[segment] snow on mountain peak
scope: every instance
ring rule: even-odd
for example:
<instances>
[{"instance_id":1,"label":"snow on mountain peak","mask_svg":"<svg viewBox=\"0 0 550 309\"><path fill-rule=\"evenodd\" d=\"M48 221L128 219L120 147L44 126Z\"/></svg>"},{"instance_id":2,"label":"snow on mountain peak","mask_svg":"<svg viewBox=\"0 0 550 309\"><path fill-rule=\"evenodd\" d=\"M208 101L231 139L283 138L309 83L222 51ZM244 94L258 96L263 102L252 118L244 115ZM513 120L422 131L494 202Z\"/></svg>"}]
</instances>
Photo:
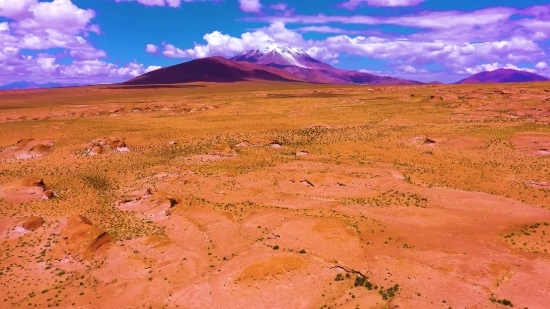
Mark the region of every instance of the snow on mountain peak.
<instances>
[{"instance_id":1,"label":"snow on mountain peak","mask_svg":"<svg viewBox=\"0 0 550 309\"><path fill-rule=\"evenodd\" d=\"M307 55L307 54L303 49L284 46L277 44L270 44L264 48L264 53L268 53L274 51L281 54L289 53L292 54L303 54Z\"/></svg>"},{"instance_id":2,"label":"snow on mountain peak","mask_svg":"<svg viewBox=\"0 0 550 309\"><path fill-rule=\"evenodd\" d=\"M259 64L268 65L276 67L296 67L304 69L322 68L327 69L333 68L328 65L318 61L308 55L308 53L301 48L290 47L273 43L265 45L258 49L245 51L230 59L232 60L241 61L247 61Z\"/></svg>"}]
</instances>

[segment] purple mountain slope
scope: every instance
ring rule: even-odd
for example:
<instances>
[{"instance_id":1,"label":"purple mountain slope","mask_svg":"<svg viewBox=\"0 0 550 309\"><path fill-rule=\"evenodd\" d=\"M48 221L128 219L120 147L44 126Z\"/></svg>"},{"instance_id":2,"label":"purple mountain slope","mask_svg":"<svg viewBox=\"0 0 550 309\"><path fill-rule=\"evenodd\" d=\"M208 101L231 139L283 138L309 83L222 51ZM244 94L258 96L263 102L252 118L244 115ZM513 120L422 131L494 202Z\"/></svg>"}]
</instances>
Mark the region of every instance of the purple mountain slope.
<instances>
[{"instance_id":1,"label":"purple mountain slope","mask_svg":"<svg viewBox=\"0 0 550 309\"><path fill-rule=\"evenodd\" d=\"M482 72L457 82L455 84L467 84L490 83L506 83L529 82L534 82L549 81L550 79L533 73L511 69L496 69L498 70Z\"/></svg>"},{"instance_id":2,"label":"purple mountain slope","mask_svg":"<svg viewBox=\"0 0 550 309\"><path fill-rule=\"evenodd\" d=\"M279 45L273 44L262 50L254 50L246 51L235 56L231 60L235 61L255 63L283 69L300 79L308 82L334 84L371 84L375 85L388 84L423 84L416 81L407 80L391 77L385 77L357 71L350 71L334 68L327 64L317 60L308 55L303 49L297 48L284 47Z\"/></svg>"}]
</instances>

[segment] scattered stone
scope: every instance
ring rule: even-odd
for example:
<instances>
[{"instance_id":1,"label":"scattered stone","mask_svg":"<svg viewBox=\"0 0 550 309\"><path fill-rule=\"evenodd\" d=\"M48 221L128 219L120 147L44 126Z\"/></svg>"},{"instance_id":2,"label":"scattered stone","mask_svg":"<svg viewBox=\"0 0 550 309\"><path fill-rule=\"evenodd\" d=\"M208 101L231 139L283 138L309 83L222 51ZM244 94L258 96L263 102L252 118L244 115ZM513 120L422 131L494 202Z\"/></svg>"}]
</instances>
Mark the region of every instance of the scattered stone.
<instances>
[{"instance_id":1,"label":"scattered stone","mask_svg":"<svg viewBox=\"0 0 550 309\"><path fill-rule=\"evenodd\" d=\"M427 146L432 146L436 144L436 141L435 141L431 139L427 138L424 140L424 144L429 145Z\"/></svg>"},{"instance_id":2,"label":"scattered stone","mask_svg":"<svg viewBox=\"0 0 550 309\"><path fill-rule=\"evenodd\" d=\"M103 149L104 148L100 145L95 145L97 146L93 146L89 151L89 154L92 155L98 155L102 153Z\"/></svg>"},{"instance_id":3,"label":"scattered stone","mask_svg":"<svg viewBox=\"0 0 550 309\"><path fill-rule=\"evenodd\" d=\"M269 147L277 149L283 148L282 143L281 143L277 141L273 141L273 142L269 144Z\"/></svg>"},{"instance_id":4,"label":"scattered stone","mask_svg":"<svg viewBox=\"0 0 550 309\"><path fill-rule=\"evenodd\" d=\"M52 190L46 190L45 192L44 190L43 196L40 198L45 199L51 199L55 197L55 192Z\"/></svg>"}]
</instances>

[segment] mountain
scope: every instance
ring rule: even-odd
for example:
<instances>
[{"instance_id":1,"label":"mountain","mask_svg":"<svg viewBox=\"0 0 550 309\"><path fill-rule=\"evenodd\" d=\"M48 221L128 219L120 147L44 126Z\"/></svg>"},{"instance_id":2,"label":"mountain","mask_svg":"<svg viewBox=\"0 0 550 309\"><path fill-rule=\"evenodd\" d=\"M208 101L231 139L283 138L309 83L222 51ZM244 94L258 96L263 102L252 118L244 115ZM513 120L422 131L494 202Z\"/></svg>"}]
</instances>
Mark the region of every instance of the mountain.
<instances>
[{"instance_id":1,"label":"mountain","mask_svg":"<svg viewBox=\"0 0 550 309\"><path fill-rule=\"evenodd\" d=\"M498 70L482 72L457 82L455 84L468 84L491 83L509 83L526 82L530 82L549 81L550 79L533 73L511 69L496 69Z\"/></svg>"},{"instance_id":2,"label":"mountain","mask_svg":"<svg viewBox=\"0 0 550 309\"><path fill-rule=\"evenodd\" d=\"M50 82L43 84L38 84L31 81L17 81L19 82L15 82L2 86L0 86L0 90L7 90L28 89L51 88L70 87L77 86L81 86L80 84L70 83L54 83Z\"/></svg>"},{"instance_id":3,"label":"mountain","mask_svg":"<svg viewBox=\"0 0 550 309\"><path fill-rule=\"evenodd\" d=\"M254 63L244 62L238 62L226 59L222 57L208 57L199 59L149 72L124 83L128 85L161 84L171 84L193 82L233 82L251 80L258 80L281 81L289 82L302 81L284 70Z\"/></svg>"},{"instance_id":4,"label":"mountain","mask_svg":"<svg viewBox=\"0 0 550 309\"><path fill-rule=\"evenodd\" d=\"M315 59L310 56L301 48L293 48L285 47L274 44L261 51L259 50L252 50L241 53L234 57L230 58L230 60L237 61L243 61L280 68L293 67L297 67L307 69L333 69L330 65L326 64Z\"/></svg>"},{"instance_id":5,"label":"mountain","mask_svg":"<svg viewBox=\"0 0 550 309\"><path fill-rule=\"evenodd\" d=\"M283 69L298 78L308 82L334 84L371 84L375 85L384 84L390 84L394 85L401 84L423 84L419 82L390 77L381 76L355 71L349 71L335 68L325 63L319 61L313 58L302 49L298 48L293 48L272 44L267 47L263 50L256 49L243 52L230 59L239 62L246 62L265 65L272 67Z\"/></svg>"}]
</instances>

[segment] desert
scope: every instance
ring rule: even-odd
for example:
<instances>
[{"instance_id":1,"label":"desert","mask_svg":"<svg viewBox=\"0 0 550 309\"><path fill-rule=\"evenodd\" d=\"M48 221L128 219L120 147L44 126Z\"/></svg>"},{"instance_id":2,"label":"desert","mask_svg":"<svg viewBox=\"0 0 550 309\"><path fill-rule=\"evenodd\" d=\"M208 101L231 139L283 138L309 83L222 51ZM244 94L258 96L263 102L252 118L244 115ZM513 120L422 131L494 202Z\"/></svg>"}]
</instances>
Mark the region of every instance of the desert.
<instances>
[{"instance_id":1,"label":"desert","mask_svg":"<svg viewBox=\"0 0 550 309\"><path fill-rule=\"evenodd\" d=\"M550 301L550 236L549 157L540 151L550 147L545 83L512 84L505 87L510 94L502 95L502 85L459 85L361 86L325 85L291 82L246 81L235 84L197 82L176 87L96 86L73 89L20 90L1 94L0 139L3 151L0 184L0 261L1 307L132 308L247 308L251 305L268 308L505 308L508 301L518 308L545 308ZM41 156L17 157L14 152L44 141L56 141ZM454 98L433 100L441 93L454 93ZM508 117L525 110L543 110L518 117ZM92 147L102 147L102 151L92 156ZM29 107L13 109L24 100ZM31 115L44 115L38 120L31 120Z\"/></svg>"},{"instance_id":2,"label":"desert","mask_svg":"<svg viewBox=\"0 0 550 309\"><path fill-rule=\"evenodd\" d=\"M497 1L375 0L0 0L0 309L36 308L96 309L550 309L550 5L548 0Z\"/></svg>"}]
</instances>

